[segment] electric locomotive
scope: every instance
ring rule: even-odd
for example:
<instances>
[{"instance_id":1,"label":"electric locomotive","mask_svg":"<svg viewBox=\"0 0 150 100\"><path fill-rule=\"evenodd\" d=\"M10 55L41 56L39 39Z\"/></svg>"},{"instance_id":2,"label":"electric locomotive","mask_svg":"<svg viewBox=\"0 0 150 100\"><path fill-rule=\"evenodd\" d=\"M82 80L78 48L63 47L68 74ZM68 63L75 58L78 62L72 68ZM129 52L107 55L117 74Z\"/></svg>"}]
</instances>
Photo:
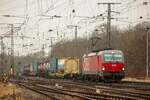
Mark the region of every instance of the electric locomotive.
<instances>
[{"instance_id":1,"label":"electric locomotive","mask_svg":"<svg viewBox=\"0 0 150 100\"><path fill-rule=\"evenodd\" d=\"M82 75L85 77L94 79L99 80L108 81L106 80L110 81L108 80L115 81L120 81L123 77L124 79L125 73L125 69L124 67L125 65L123 52L119 50L104 50L102 51L89 53L88 55L84 55L83 58Z\"/></svg>"}]
</instances>

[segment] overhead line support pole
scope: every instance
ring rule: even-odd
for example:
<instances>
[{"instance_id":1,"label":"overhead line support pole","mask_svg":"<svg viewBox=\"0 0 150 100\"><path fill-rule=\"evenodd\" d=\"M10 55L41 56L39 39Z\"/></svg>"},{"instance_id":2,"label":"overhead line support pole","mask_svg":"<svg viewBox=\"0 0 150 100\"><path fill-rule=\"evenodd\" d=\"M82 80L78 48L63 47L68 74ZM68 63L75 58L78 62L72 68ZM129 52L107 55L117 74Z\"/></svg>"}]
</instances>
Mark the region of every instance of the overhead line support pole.
<instances>
[{"instance_id":1,"label":"overhead line support pole","mask_svg":"<svg viewBox=\"0 0 150 100\"><path fill-rule=\"evenodd\" d=\"M77 32L78 28L77 30L78 26L75 26L75 39L77 42Z\"/></svg>"},{"instance_id":2,"label":"overhead line support pole","mask_svg":"<svg viewBox=\"0 0 150 100\"><path fill-rule=\"evenodd\" d=\"M147 28L146 37L146 77L148 80L149 76L149 32L150 28Z\"/></svg>"},{"instance_id":3,"label":"overhead line support pole","mask_svg":"<svg viewBox=\"0 0 150 100\"><path fill-rule=\"evenodd\" d=\"M50 46L52 51L53 47L53 41L54 37L50 37L50 41L51 45ZM55 56L54 55L54 51L53 54L51 51L51 57Z\"/></svg>"},{"instance_id":4,"label":"overhead line support pole","mask_svg":"<svg viewBox=\"0 0 150 100\"><path fill-rule=\"evenodd\" d=\"M108 4L108 10L107 23L107 28L108 40L108 48L111 48L110 40L111 38L110 39L111 31L111 4Z\"/></svg>"},{"instance_id":5,"label":"overhead line support pole","mask_svg":"<svg viewBox=\"0 0 150 100\"><path fill-rule=\"evenodd\" d=\"M1 65L0 66L1 68L0 69L3 71L0 71L1 72L3 72L4 68L4 61L3 63L4 59L4 47L3 38L4 37L0 36L1 42Z\"/></svg>"},{"instance_id":6,"label":"overhead line support pole","mask_svg":"<svg viewBox=\"0 0 150 100\"><path fill-rule=\"evenodd\" d=\"M11 70L12 72L11 73L13 77L15 72L14 65L14 39L13 35L14 31L14 25L12 24L10 24L11 28Z\"/></svg>"},{"instance_id":7,"label":"overhead line support pole","mask_svg":"<svg viewBox=\"0 0 150 100\"><path fill-rule=\"evenodd\" d=\"M120 3L97 3L99 6L100 4L107 5L109 7L107 8L108 10L107 23L107 48L111 48L111 18L112 20L111 15L111 11L112 13L111 9L111 5L118 4L122 4Z\"/></svg>"}]
</instances>

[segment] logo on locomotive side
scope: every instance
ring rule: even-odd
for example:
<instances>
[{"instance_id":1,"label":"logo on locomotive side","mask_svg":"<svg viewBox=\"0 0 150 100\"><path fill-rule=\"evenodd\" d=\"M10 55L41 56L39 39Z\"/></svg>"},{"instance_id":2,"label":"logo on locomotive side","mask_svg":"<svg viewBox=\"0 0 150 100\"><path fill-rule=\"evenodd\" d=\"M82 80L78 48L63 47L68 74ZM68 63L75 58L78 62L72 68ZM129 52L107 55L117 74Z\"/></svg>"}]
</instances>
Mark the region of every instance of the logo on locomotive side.
<instances>
[{"instance_id":1,"label":"logo on locomotive side","mask_svg":"<svg viewBox=\"0 0 150 100\"><path fill-rule=\"evenodd\" d=\"M116 67L116 64L112 64L113 67Z\"/></svg>"}]
</instances>

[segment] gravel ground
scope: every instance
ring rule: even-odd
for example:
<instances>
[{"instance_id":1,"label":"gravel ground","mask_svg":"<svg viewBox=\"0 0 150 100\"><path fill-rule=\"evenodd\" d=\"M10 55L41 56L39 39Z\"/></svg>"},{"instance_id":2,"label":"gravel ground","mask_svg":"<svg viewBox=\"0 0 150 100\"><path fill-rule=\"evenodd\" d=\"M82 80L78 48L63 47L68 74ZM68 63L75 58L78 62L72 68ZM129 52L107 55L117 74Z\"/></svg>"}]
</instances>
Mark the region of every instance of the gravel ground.
<instances>
[{"instance_id":1,"label":"gravel ground","mask_svg":"<svg viewBox=\"0 0 150 100\"><path fill-rule=\"evenodd\" d=\"M10 83L4 84L5 83L0 83L0 100L49 100L51 99L44 96L31 91L26 89L22 88L19 87Z\"/></svg>"}]
</instances>

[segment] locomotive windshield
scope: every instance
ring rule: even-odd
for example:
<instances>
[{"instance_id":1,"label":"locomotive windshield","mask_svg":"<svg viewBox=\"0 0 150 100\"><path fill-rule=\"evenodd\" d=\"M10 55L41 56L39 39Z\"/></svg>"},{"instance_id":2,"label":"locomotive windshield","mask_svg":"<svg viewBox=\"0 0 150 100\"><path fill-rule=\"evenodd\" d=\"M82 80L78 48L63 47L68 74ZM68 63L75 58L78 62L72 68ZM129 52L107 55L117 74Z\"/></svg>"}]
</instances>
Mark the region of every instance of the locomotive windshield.
<instances>
[{"instance_id":1,"label":"locomotive windshield","mask_svg":"<svg viewBox=\"0 0 150 100\"><path fill-rule=\"evenodd\" d=\"M104 61L108 62L113 61L114 62L115 61L119 62L123 62L123 55L122 54L114 53L110 54L112 53L108 54L109 53L105 54L104 55Z\"/></svg>"}]
</instances>

